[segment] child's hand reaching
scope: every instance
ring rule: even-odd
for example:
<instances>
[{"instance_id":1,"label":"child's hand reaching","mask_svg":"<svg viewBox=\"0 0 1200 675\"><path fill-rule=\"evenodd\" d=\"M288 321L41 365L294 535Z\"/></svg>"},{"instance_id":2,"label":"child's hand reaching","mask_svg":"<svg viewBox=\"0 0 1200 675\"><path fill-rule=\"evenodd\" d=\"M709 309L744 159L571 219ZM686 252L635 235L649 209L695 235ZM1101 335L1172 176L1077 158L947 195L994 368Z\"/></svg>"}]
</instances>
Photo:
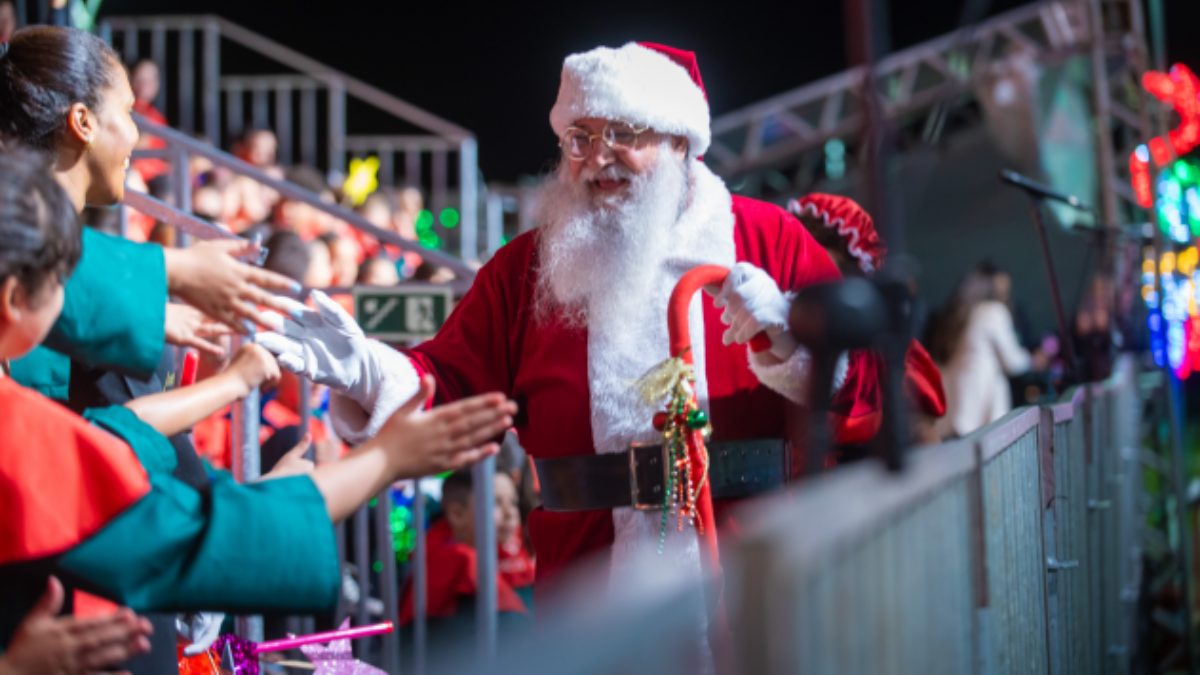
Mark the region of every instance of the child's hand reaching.
<instances>
[{"instance_id":1,"label":"child's hand reaching","mask_svg":"<svg viewBox=\"0 0 1200 675\"><path fill-rule=\"evenodd\" d=\"M275 386L281 377L279 367L274 356L260 346L250 343L241 346L226 371L240 383L244 389L238 397L243 398L255 389L263 385Z\"/></svg>"},{"instance_id":2,"label":"child's hand reaching","mask_svg":"<svg viewBox=\"0 0 1200 675\"><path fill-rule=\"evenodd\" d=\"M499 393L485 394L426 410L421 408L434 392L434 380L427 376L422 379L417 393L388 419L377 434L360 445L342 459L317 467L310 477L324 498L330 519L337 522L347 517L364 502L395 480L418 477L462 468L498 452L498 444L490 440L511 427L517 405Z\"/></svg>"},{"instance_id":3,"label":"child's hand reaching","mask_svg":"<svg viewBox=\"0 0 1200 675\"><path fill-rule=\"evenodd\" d=\"M461 469L499 451L499 445L490 441L511 427L517 408L516 404L498 393L486 394L425 410L422 405L433 395L435 387L433 378L427 375L422 380L418 392L389 418L373 441L387 450L392 459L397 478L416 477Z\"/></svg>"},{"instance_id":4,"label":"child's hand reaching","mask_svg":"<svg viewBox=\"0 0 1200 675\"><path fill-rule=\"evenodd\" d=\"M71 675L96 672L148 651L150 647L147 637L153 632L149 622L125 608L110 616L84 619L67 616L56 616L62 607L64 591L60 582L51 576L45 593L20 624L6 651L0 658L0 675Z\"/></svg>"},{"instance_id":5,"label":"child's hand reaching","mask_svg":"<svg viewBox=\"0 0 1200 675\"><path fill-rule=\"evenodd\" d=\"M312 433L306 433L297 444L277 461L272 469L260 478L266 480L291 476L311 474L315 467L314 462L304 457L312 441Z\"/></svg>"}]
</instances>

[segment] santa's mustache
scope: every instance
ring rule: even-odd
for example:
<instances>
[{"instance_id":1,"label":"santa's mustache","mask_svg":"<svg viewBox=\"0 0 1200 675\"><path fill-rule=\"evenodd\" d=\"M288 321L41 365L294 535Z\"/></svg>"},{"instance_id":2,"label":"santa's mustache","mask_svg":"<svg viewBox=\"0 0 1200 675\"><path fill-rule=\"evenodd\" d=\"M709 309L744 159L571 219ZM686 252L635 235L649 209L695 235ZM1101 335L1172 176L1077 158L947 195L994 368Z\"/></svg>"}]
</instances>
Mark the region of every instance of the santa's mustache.
<instances>
[{"instance_id":1,"label":"santa's mustache","mask_svg":"<svg viewBox=\"0 0 1200 675\"><path fill-rule=\"evenodd\" d=\"M599 180L631 180L636 177L636 174L628 168L618 164L611 164L600 169L584 168L580 175L581 179L587 182Z\"/></svg>"}]
</instances>

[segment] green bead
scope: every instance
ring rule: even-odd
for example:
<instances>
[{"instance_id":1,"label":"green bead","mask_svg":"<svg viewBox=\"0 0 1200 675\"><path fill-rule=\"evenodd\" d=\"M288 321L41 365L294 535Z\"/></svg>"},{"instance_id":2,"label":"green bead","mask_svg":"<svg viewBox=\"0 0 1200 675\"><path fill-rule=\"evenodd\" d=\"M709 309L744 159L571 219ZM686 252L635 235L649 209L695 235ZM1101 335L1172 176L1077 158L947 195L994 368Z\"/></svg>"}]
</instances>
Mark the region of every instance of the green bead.
<instances>
[{"instance_id":1,"label":"green bead","mask_svg":"<svg viewBox=\"0 0 1200 675\"><path fill-rule=\"evenodd\" d=\"M688 427L694 430L704 428L708 423L708 416L706 412L698 409L689 413L687 419Z\"/></svg>"}]
</instances>

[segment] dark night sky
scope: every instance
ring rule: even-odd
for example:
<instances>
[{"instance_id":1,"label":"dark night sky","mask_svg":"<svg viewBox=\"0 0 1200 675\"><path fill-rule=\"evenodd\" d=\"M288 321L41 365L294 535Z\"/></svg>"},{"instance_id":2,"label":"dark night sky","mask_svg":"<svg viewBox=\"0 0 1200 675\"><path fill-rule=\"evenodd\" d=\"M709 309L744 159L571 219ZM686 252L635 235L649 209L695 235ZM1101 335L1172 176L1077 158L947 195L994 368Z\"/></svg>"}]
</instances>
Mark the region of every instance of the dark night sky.
<instances>
[{"instance_id":1,"label":"dark night sky","mask_svg":"<svg viewBox=\"0 0 1200 675\"><path fill-rule=\"evenodd\" d=\"M496 3L439 2L403 3L392 0L347 0L337 3L255 0L104 0L103 14L216 13L349 73L475 132L479 139L481 164L487 178L506 180L541 170L556 151L547 119L557 88L558 74L564 55L602 44L615 46L634 38L657 41L697 51L715 116L846 68L841 2L830 0L799 2L730 1L717 4L632 2L628 1L522 4L518 9ZM895 49L954 30L963 15L965 0L905 0L892 3L891 40ZM1200 43L1188 30L1200 24L1200 1L1166 0L1171 58L1200 66ZM990 15L1024 4L1021 0L979 0Z\"/></svg>"}]
</instances>

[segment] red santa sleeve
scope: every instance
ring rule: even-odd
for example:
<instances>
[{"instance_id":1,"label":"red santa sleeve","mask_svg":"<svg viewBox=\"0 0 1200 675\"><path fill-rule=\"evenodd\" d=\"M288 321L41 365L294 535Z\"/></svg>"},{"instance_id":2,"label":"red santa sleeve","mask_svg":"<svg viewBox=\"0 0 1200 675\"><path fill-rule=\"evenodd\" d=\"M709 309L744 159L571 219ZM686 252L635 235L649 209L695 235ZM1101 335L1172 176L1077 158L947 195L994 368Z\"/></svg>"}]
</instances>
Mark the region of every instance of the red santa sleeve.
<instances>
[{"instance_id":1,"label":"red santa sleeve","mask_svg":"<svg viewBox=\"0 0 1200 675\"><path fill-rule=\"evenodd\" d=\"M479 272L474 282L435 337L406 352L419 372L432 374L437 383L437 399L439 403L488 392L511 393L513 365L516 317L520 312L531 310L523 306L521 289L528 282L535 243L535 233L531 232L517 238L501 249Z\"/></svg>"},{"instance_id":2,"label":"red santa sleeve","mask_svg":"<svg viewBox=\"0 0 1200 675\"><path fill-rule=\"evenodd\" d=\"M739 257L756 264L770 274L785 293L792 293L808 285L835 280L841 276L829 255L798 220L784 209L771 204L734 197L734 209L740 225L738 241ZM831 421L838 443L873 435L879 424L878 414L881 407L878 394L879 363L867 352L855 351L848 355L844 383L833 392ZM795 402L806 403L811 359L806 350L801 349L785 362L768 364L755 354L750 355L751 368L763 384Z\"/></svg>"},{"instance_id":3,"label":"red santa sleeve","mask_svg":"<svg viewBox=\"0 0 1200 675\"><path fill-rule=\"evenodd\" d=\"M358 443L374 435L390 415L415 393L421 376L431 374L436 382L436 403L443 403L477 394L492 392L511 393L513 367L510 346L514 340L514 316L527 309L521 305L522 285L528 283L536 234L532 232L515 239L503 248L480 270L471 287L454 309L435 337L402 353L377 342L371 342L375 362L383 372L373 405L367 411L348 397L336 395L331 399L331 415L337 436L351 443Z\"/></svg>"}]
</instances>

